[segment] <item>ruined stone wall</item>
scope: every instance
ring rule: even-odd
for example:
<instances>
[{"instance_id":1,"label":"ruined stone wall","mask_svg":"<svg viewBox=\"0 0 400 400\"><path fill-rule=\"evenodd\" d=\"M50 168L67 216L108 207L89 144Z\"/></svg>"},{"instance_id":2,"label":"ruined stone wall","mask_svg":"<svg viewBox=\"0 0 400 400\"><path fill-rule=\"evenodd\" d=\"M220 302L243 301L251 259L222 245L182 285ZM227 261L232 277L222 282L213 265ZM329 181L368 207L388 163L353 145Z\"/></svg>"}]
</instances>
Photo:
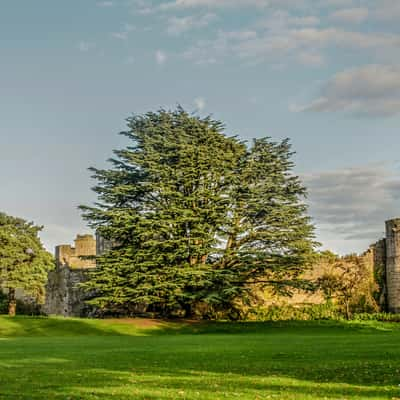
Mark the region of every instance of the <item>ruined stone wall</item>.
<instances>
[{"instance_id":1,"label":"ruined stone wall","mask_svg":"<svg viewBox=\"0 0 400 400\"><path fill-rule=\"evenodd\" d=\"M96 244L96 240L90 235L78 235L75 241L75 246L65 245L57 246L55 254L56 258L56 269L52 271L48 274L48 282L46 288L46 298L45 303L42 309L45 314L51 315L74 316L88 316L89 308L85 302L88 297L85 291L78 285L87 279L87 272L95 268Z\"/></svg>"},{"instance_id":2,"label":"ruined stone wall","mask_svg":"<svg viewBox=\"0 0 400 400\"><path fill-rule=\"evenodd\" d=\"M86 294L78 285L87 279L87 272L95 267L95 256L101 254L111 248L111 243L97 235L96 240L90 235L77 235L74 247L69 245L61 245L56 247L56 269L49 273L46 302L43 308L44 313L68 316L80 316L87 315ZM365 266L378 286L378 298L375 299L382 311L386 310L390 312L400 313L400 219L395 219L386 222L386 239L381 240L374 244L363 254L359 256ZM285 303L294 305L299 304L322 304L325 300L323 294L319 291L313 293L297 290L291 298L285 298L265 293L265 305ZM333 267L331 262L322 260L319 264L314 265L312 269L306 272L303 278L315 281Z\"/></svg>"},{"instance_id":3,"label":"ruined stone wall","mask_svg":"<svg viewBox=\"0 0 400 400\"><path fill-rule=\"evenodd\" d=\"M386 271L387 293L387 297L388 311L394 313L400 313L400 219L395 219L386 222Z\"/></svg>"},{"instance_id":4,"label":"ruined stone wall","mask_svg":"<svg viewBox=\"0 0 400 400\"><path fill-rule=\"evenodd\" d=\"M54 315L82 317L88 315L89 309L85 302L87 295L79 285L87 279L88 268L80 269L71 269L68 265L57 266L55 270L50 272L48 276L48 282L46 288L46 300L43 308L43 312L48 315Z\"/></svg>"},{"instance_id":5,"label":"ruined stone wall","mask_svg":"<svg viewBox=\"0 0 400 400\"><path fill-rule=\"evenodd\" d=\"M365 254L364 252L364 257L366 264L371 266L374 280L377 286L376 297L376 301L381 311L387 311L387 295L386 272L386 239L381 239L381 240L370 246L369 250Z\"/></svg>"},{"instance_id":6,"label":"ruined stone wall","mask_svg":"<svg viewBox=\"0 0 400 400\"><path fill-rule=\"evenodd\" d=\"M343 270L337 265L352 265L357 259L364 271L360 277L364 285L360 290L360 293L370 300L371 308L376 308L384 311L386 306L385 285L386 280L384 276L385 272L386 254L385 241L384 239L372 245L367 251L360 255L354 255L355 259L344 257L340 257L328 252L322 254L318 261L313 265L311 269L307 270L300 278L316 283L322 278L327 275L337 276L343 274ZM272 293L266 293L265 306L276 305L284 305L299 306L325 304L326 298L322 290L317 290L313 292L307 292L303 290L294 290L291 297L278 296ZM336 293L332 300L337 301Z\"/></svg>"},{"instance_id":7,"label":"ruined stone wall","mask_svg":"<svg viewBox=\"0 0 400 400\"><path fill-rule=\"evenodd\" d=\"M63 265L67 265L72 269L77 268L75 269L90 268L95 267L96 245L96 241L92 235L77 235L75 241L75 246L73 247L69 245L61 245L57 246L55 252L56 262L59 266Z\"/></svg>"}]
</instances>

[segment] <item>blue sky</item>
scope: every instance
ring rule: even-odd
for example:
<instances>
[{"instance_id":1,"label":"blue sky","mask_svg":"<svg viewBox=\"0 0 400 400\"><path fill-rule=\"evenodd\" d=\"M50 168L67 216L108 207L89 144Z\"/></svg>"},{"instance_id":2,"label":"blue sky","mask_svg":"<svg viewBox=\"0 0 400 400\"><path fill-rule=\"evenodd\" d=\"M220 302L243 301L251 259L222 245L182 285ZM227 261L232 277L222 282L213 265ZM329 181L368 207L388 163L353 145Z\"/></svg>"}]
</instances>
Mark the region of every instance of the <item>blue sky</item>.
<instances>
[{"instance_id":1,"label":"blue sky","mask_svg":"<svg viewBox=\"0 0 400 400\"><path fill-rule=\"evenodd\" d=\"M87 170L89 166L104 167L112 149L122 147L126 142L116 134L124 128L124 121L129 115L163 107L172 108L178 103L190 111L196 110L203 115L210 114L226 123L227 133L247 138L269 136L278 139L289 137L296 152L296 170L309 188L310 213L317 227L318 239L325 247L340 253L359 252L383 235L385 219L400 216L400 2L396 0L171 0L164 1L126 0L95 1L14 0L0 4L0 210L44 224L43 241L50 250L57 243L71 242L76 233L87 231L76 206L95 200L90 188L93 183Z\"/></svg>"}]
</instances>

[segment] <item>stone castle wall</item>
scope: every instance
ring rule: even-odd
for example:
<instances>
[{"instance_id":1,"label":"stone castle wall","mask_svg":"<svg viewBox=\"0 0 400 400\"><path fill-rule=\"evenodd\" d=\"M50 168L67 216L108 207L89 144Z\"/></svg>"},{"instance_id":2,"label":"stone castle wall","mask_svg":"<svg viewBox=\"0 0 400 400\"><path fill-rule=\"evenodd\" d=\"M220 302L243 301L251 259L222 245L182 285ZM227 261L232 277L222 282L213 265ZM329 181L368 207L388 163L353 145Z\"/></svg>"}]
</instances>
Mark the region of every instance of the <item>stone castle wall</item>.
<instances>
[{"instance_id":1,"label":"stone castle wall","mask_svg":"<svg viewBox=\"0 0 400 400\"><path fill-rule=\"evenodd\" d=\"M379 297L378 296L377 302L379 309L383 311L387 310L387 295L386 272L386 265L387 261L386 252L386 239L382 239L370 246L370 248L364 255L367 264L371 266L375 283L377 284Z\"/></svg>"},{"instance_id":2,"label":"stone castle wall","mask_svg":"<svg viewBox=\"0 0 400 400\"><path fill-rule=\"evenodd\" d=\"M96 264L95 260L96 252L96 241L92 235L78 235L75 241L75 246L65 245L61 245L56 247L55 255L56 259L56 266L55 270L51 271L48 276L48 282L46 288L46 298L45 303L42 309L45 314L51 315L74 316L88 316L89 308L85 302L88 297L87 293L78 285L87 279L87 272L95 268Z\"/></svg>"},{"instance_id":3,"label":"stone castle wall","mask_svg":"<svg viewBox=\"0 0 400 400\"><path fill-rule=\"evenodd\" d=\"M56 247L55 256L57 265L67 265L73 269L79 269L90 268L95 267L96 245L96 241L92 235L78 235L75 240L75 246L73 247L69 245L60 245Z\"/></svg>"},{"instance_id":4,"label":"stone castle wall","mask_svg":"<svg viewBox=\"0 0 400 400\"><path fill-rule=\"evenodd\" d=\"M400 313L400 219L395 219L386 222L386 271L387 293L388 312Z\"/></svg>"},{"instance_id":5,"label":"stone castle wall","mask_svg":"<svg viewBox=\"0 0 400 400\"><path fill-rule=\"evenodd\" d=\"M67 265L61 265L54 270L50 272L48 276L48 282L46 288L46 300L42 309L45 314L50 315L58 315L67 317L82 317L88 315L89 309L85 302L87 295L79 285L87 279L87 274L88 268L80 269L72 269Z\"/></svg>"},{"instance_id":6,"label":"stone castle wall","mask_svg":"<svg viewBox=\"0 0 400 400\"><path fill-rule=\"evenodd\" d=\"M43 310L46 314L51 314L67 316L83 316L88 315L89 309L85 302L87 295L79 285L87 279L87 272L96 267L95 257L110 249L112 244L97 235L96 239L90 235L77 235L74 246L66 245L56 246L56 269L50 272L48 278L46 301ZM386 237L372 245L365 253L359 256L379 288L379 297L377 301L380 309L400 314L400 219L395 219L386 222ZM291 299L275 297L271 297L271 304L283 302L291 304L319 304L325 301L322 293L307 293L296 291ZM328 269L329 265L319 264L305 274L304 279L315 280Z\"/></svg>"}]
</instances>

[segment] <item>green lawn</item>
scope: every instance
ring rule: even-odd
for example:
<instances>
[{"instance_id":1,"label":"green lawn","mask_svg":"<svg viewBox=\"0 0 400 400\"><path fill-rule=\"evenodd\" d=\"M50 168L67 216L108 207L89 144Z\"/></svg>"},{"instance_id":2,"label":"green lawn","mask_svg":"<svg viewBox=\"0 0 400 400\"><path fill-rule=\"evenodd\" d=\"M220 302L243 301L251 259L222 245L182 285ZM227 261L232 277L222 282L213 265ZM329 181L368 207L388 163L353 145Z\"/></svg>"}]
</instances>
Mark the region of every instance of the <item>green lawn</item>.
<instances>
[{"instance_id":1,"label":"green lawn","mask_svg":"<svg viewBox=\"0 0 400 400\"><path fill-rule=\"evenodd\" d=\"M157 324L144 320L89 320L48 318L0 317L0 399L237 399L400 399L400 326L380 323L356 324L327 322L265 323L236 323L190 324L166 322Z\"/></svg>"}]
</instances>

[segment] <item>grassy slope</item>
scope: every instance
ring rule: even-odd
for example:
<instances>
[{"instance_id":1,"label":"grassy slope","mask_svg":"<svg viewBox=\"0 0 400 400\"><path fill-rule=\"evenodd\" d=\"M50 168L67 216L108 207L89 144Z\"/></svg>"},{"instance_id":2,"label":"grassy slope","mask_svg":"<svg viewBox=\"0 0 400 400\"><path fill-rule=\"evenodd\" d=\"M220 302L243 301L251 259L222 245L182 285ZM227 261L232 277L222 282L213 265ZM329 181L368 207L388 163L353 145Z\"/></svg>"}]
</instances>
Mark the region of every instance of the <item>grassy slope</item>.
<instances>
[{"instance_id":1,"label":"grassy slope","mask_svg":"<svg viewBox=\"0 0 400 400\"><path fill-rule=\"evenodd\" d=\"M167 323L142 325L147 321L107 321L49 318L15 318L0 317L0 399L195 399L400 399L400 326L383 324L291 323L185 324Z\"/></svg>"}]
</instances>

